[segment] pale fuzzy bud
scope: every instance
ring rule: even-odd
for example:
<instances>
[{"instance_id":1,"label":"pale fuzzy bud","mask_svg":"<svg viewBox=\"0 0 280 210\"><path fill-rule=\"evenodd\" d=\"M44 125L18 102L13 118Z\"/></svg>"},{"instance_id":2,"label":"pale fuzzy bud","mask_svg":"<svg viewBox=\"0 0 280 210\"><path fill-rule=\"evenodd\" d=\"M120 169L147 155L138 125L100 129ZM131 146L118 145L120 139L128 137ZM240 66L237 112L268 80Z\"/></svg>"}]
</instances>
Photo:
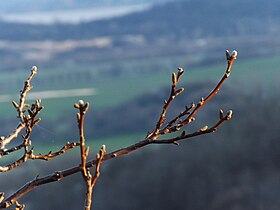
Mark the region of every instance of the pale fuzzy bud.
<instances>
[{"instance_id":1,"label":"pale fuzzy bud","mask_svg":"<svg viewBox=\"0 0 280 210\"><path fill-rule=\"evenodd\" d=\"M229 120L232 116L233 112L234 111L230 110L227 112L227 117Z\"/></svg>"},{"instance_id":2,"label":"pale fuzzy bud","mask_svg":"<svg viewBox=\"0 0 280 210\"><path fill-rule=\"evenodd\" d=\"M36 73L37 73L38 68L36 67L38 66L33 66L31 70L32 71Z\"/></svg>"},{"instance_id":3,"label":"pale fuzzy bud","mask_svg":"<svg viewBox=\"0 0 280 210\"><path fill-rule=\"evenodd\" d=\"M226 49L226 56L227 60L230 60L231 56L228 49L227 51Z\"/></svg>"},{"instance_id":4,"label":"pale fuzzy bud","mask_svg":"<svg viewBox=\"0 0 280 210\"><path fill-rule=\"evenodd\" d=\"M176 90L175 94L176 96L183 92L184 90L184 88L179 88L181 89Z\"/></svg>"},{"instance_id":5,"label":"pale fuzzy bud","mask_svg":"<svg viewBox=\"0 0 280 210\"><path fill-rule=\"evenodd\" d=\"M101 149L105 152L106 150L106 145L102 145Z\"/></svg>"},{"instance_id":6,"label":"pale fuzzy bud","mask_svg":"<svg viewBox=\"0 0 280 210\"><path fill-rule=\"evenodd\" d=\"M223 115L223 110L221 108L219 114L221 120L224 116Z\"/></svg>"},{"instance_id":7,"label":"pale fuzzy bud","mask_svg":"<svg viewBox=\"0 0 280 210\"><path fill-rule=\"evenodd\" d=\"M4 199L4 194L5 196L4 192L1 192L0 195L0 201L1 203Z\"/></svg>"},{"instance_id":8,"label":"pale fuzzy bud","mask_svg":"<svg viewBox=\"0 0 280 210\"><path fill-rule=\"evenodd\" d=\"M85 155L88 156L89 152L89 148L88 146L85 150Z\"/></svg>"},{"instance_id":9,"label":"pale fuzzy bud","mask_svg":"<svg viewBox=\"0 0 280 210\"><path fill-rule=\"evenodd\" d=\"M183 74L184 73L184 69L182 67L178 67L178 72L179 74Z\"/></svg>"},{"instance_id":10,"label":"pale fuzzy bud","mask_svg":"<svg viewBox=\"0 0 280 210\"><path fill-rule=\"evenodd\" d=\"M79 100L78 103L81 107L82 106L84 105L84 101L83 100Z\"/></svg>"},{"instance_id":11,"label":"pale fuzzy bud","mask_svg":"<svg viewBox=\"0 0 280 210\"><path fill-rule=\"evenodd\" d=\"M231 57L236 58L238 54L239 53L235 50L233 50L231 56Z\"/></svg>"},{"instance_id":12,"label":"pale fuzzy bud","mask_svg":"<svg viewBox=\"0 0 280 210\"><path fill-rule=\"evenodd\" d=\"M175 86L177 83L177 77L174 71L172 74L172 82Z\"/></svg>"},{"instance_id":13,"label":"pale fuzzy bud","mask_svg":"<svg viewBox=\"0 0 280 210\"><path fill-rule=\"evenodd\" d=\"M207 130L208 128L208 126L205 126L201 128L200 131L202 131L202 132Z\"/></svg>"}]
</instances>

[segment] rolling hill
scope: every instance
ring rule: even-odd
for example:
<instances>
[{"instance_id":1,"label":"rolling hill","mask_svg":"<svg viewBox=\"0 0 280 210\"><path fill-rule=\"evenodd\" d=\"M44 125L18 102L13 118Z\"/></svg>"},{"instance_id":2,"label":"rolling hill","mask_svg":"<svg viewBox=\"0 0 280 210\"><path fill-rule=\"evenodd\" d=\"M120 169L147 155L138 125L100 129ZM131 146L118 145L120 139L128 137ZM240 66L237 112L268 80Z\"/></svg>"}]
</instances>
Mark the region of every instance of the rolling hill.
<instances>
[{"instance_id":1,"label":"rolling hill","mask_svg":"<svg viewBox=\"0 0 280 210\"><path fill-rule=\"evenodd\" d=\"M240 0L224 1L214 0L210 1L202 0L191 0L189 1L172 2L155 6L150 10L132 14L117 18L83 23L75 25L71 24L58 24L49 26L20 24L9 24L2 22L0 24L1 29L0 39L9 40L54 40L77 39L86 39L103 36L143 35L147 40L160 42L159 36L171 40L201 38L209 37L242 36L250 36L248 35L261 36L271 34L275 35L280 33L280 29L279 25L280 17L278 10L280 6L280 2L276 0L270 0L266 1L258 0L252 0L244 1Z\"/></svg>"}]
</instances>

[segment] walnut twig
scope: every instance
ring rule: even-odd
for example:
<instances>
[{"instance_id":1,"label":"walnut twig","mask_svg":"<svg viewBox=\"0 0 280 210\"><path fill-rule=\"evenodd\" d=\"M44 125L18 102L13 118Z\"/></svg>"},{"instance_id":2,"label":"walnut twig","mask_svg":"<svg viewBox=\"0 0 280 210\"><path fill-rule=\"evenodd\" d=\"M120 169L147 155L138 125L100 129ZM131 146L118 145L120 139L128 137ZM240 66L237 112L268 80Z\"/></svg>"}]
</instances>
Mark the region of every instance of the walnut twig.
<instances>
[{"instance_id":1,"label":"walnut twig","mask_svg":"<svg viewBox=\"0 0 280 210\"><path fill-rule=\"evenodd\" d=\"M29 150L26 154L36 159L48 159L63 153L70 148L80 145L80 152L81 164L71 168L53 173L47 176L43 177L38 176L33 180L27 183L17 191L6 198L4 198L4 193L0 193L0 209L7 208L16 203L17 200L32 190L33 190L42 185L61 180L65 177L70 176L76 173L81 172L87 186L85 210L90 209L92 198L92 191L100 175L100 167L103 162L132 152L150 144L174 144L178 145L178 141L185 140L194 137L214 132L225 122L231 119L233 111L229 110L225 116L222 110L220 110L218 122L210 127L206 126L192 133L187 134L187 132L183 131L174 137L163 139L159 139L159 137L179 131L184 127L194 120L194 118L198 111L218 93L222 85L230 75L232 66L237 56L237 51L233 51L230 55L229 51L226 51L227 66L225 73L214 89L210 92L206 98L202 98L197 104L192 103L190 107L186 106L185 109L178 114L169 121L166 120L166 115L171 104L176 97L185 90L182 88L177 89L177 86L180 79L184 72L183 68L178 68L178 72L172 74L172 82L170 94L168 98L164 103L160 116L153 131L148 133L145 138L132 145L110 152L105 155L105 145L101 148L95 159L88 161L89 148L85 149L84 124L84 117L89 107L89 103L84 104L83 100L73 106L79 110L77 117L79 132L80 143L76 143L68 144L57 153L49 153L47 156L33 155L33 149ZM7 155L11 152L16 151L22 148L26 150L32 143L28 143L32 129L36 121L32 114L28 118L23 111L18 111L21 122L19 129L12 133L12 138L16 137L23 128L26 128L26 132L24 136L24 144L4 151L7 141L1 138L0 144L1 146L0 156ZM95 173L93 177L89 169L95 165ZM26 103L21 99L20 106L13 104L17 107L25 107L21 105ZM35 108L33 114L37 113ZM25 95L21 96L25 98Z\"/></svg>"},{"instance_id":2,"label":"walnut twig","mask_svg":"<svg viewBox=\"0 0 280 210\"><path fill-rule=\"evenodd\" d=\"M85 148L84 126L84 123L85 115L89 107L89 103L84 104L84 100L80 100L78 103L74 104L74 107L78 109L80 113L77 113L77 119L79 131L80 145L81 166L81 172L87 186L86 198L85 203L85 210L90 210L92 201L92 192L95 185L100 175L100 168L105 152L106 152L105 145L102 146L99 152L96 156L96 160L97 160L95 171L95 175L93 177L92 175L89 168L91 168L86 165L88 155L89 153L89 147Z\"/></svg>"},{"instance_id":3,"label":"walnut twig","mask_svg":"<svg viewBox=\"0 0 280 210\"><path fill-rule=\"evenodd\" d=\"M1 136L0 141L0 159L5 156L23 149L24 154L18 159L13 162L8 164L4 166L0 166L0 172L6 172L11 170L19 166L28 161L28 159L37 160L35 159L45 160L49 160L53 158L63 154L68 150L74 148L80 144L74 142L68 143L62 148L58 151L53 153L50 151L47 155L37 154L39 155L34 154L34 148L30 146L32 146L32 142L30 139L33 129L42 119L37 117L44 107L41 104L41 100L37 99L34 103L30 105L26 103L26 99L27 95L32 89L31 81L34 77L38 70L36 66L33 66L30 75L24 83L23 89L20 91L19 104L14 101L12 103L18 114L18 117L20 121L18 126L16 128L11 134L6 137ZM17 145L7 149L11 142L15 140L22 132L22 142Z\"/></svg>"}]
</instances>

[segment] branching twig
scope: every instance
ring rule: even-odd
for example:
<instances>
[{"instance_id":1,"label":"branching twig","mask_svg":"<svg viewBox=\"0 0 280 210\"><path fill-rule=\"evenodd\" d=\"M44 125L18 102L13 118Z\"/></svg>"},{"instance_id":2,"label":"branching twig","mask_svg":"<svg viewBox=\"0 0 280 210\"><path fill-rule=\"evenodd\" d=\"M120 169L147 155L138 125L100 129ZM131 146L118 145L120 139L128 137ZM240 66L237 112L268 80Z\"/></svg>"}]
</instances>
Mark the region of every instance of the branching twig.
<instances>
[{"instance_id":1,"label":"branching twig","mask_svg":"<svg viewBox=\"0 0 280 210\"><path fill-rule=\"evenodd\" d=\"M51 151L47 154L43 155L39 153L40 154L35 155L34 153L34 149L33 148L29 151L24 153L22 157L14 162L9 164L5 166L0 166L0 172L6 172L15 168L21 165L29 159L35 160L38 159L47 161L51 159L61 155L65 153L66 151L76 147L79 146L79 143L74 142L70 143L69 142L64 146L60 149L60 150L53 153ZM20 145L23 147L24 147L24 145Z\"/></svg>"},{"instance_id":2,"label":"branching twig","mask_svg":"<svg viewBox=\"0 0 280 210\"><path fill-rule=\"evenodd\" d=\"M223 111L220 109L220 119L216 124L209 128L206 126L195 132L188 134L184 131L179 135L172 138L164 139L157 139L161 136L178 131L192 121L199 110L213 97L217 94L224 81L229 77L232 65L237 56L237 52L235 51L231 54L226 50L226 55L228 64L224 75L217 85L209 94L206 98L202 98L199 103L195 104L194 103L189 107L187 107L170 121L166 123L166 114L171 103L177 95L179 95L184 89L182 88L176 89L179 80L183 73L183 68L178 68L178 74L172 73L172 84L169 98L165 102L160 116L153 131L147 134L146 138L130 146L116 150L105 155L105 146L102 147L96 158L87 162L87 158L89 149L85 149L85 141L83 128L84 120L84 116L90 104L81 101L73 106L80 110L77 116L80 138L81 164L75 167L51 174L47 176L39 178L38 176L33 180L27 183L16 192L4 200L4 193L0 193L0 209L6 208L14 204L21 197L30 191L42 185L57 181L76 173L81 172L87 184L87 196L85 208L89 209L91 204L92 190L100 174L100 166L102 162L130 153L143 147L150 144L178 144L179 141L202 135L216 131L223 123L231 118L232 114L231 110L224 116ZM24 137L25 143L29 139L33 124L35 124L34 120L25 117L24 112L19 111L19 116L22 120L26 128L26 134ZM67 151L67 145L57 153L50 153L45 157L37 155L35 159L47 159ZM89 168L95 166L96 166L95 175L91 175ZM5 151L3 149L0 153L3 156L6 152L19 150L16 148ZM33 151L32 149L25 153L32 156ZM20 107L24 107L24 100L21 100ZM4 140L0 140L0 144L3 145ZM73 147L78 145L77 143L73 145Z\"/></svg>"},{"instance_id":3,"label":"branching twig","mask_svg":"<svg viewBox=\"0 0 280 210\"><path fill-rule=\"evenodd\" d=\"M85 204L85 210L90 210L91 206L92 198L92 192L95 185L100 175L100 166L105 153L105 145L103 145L96 157L97 162L96 165L95 175L93 177L89 169L86 164L88 155L89 153L89 147L85 148L84 126L84 118L87 111L89 107L89 103L84 104L84 103L81 99L78 104L74 104L74 107L78 109L80 113L77 113L77 119L79 131L80 145L81 165L81 172L86 184L87 184L87 188Z\"/></svg>"},{"instance_id":4,"label":"branching twig","mask_svg":"<svg viewBox=\"0 0 280 210\"><path fill-rule=\"evenodd\" d=\"M105 145L103 145L100 150L98 154L97 152L96 158L97 162L96 161L95 174L93 177L92 175L89 168L87 168L86 184L87 184L86 200L85 203L85 210L90 210L92 201L92 195L93 189L95 186L98 179L100 175L100 168L105 152L106 152Z\"/></svg>"},{"instance_id":5,"label":"branching twig","mask_svg":"<svg viewBox=\"0 0 280 210\"><path fill-rule=\"evenodd\" d=\"M48 161L49 160L56 157L61 155L63 154L68 150L72 149L80 145L80 144L76 142L72 142L72 143L69 142L59 150L55 152L52 153L51 151L47 154L43 155L39 153L40 154L34 155L32 151L32 154L31 152L30 159L39 159Z\"/></svg>"},{"instance_id":6,"label":"branching twig","mask_svg":"<svg viewBox=\"0 0 280 210\"><path fill-rule=\"evenodd\" d=\"M194 104L189 108L187 107L185 111L180 113L177 117L174 118L174 120L170 121L167 126L162 129L157 133L153 133L152 135L153 139L157 139L159 135L164 135L166 134L175 132L179 130L184 126L196 119L194 117L200 109L216 95L219 91L222 85L225 81L230 75L231 71L231 68L237 56L237 51L234 50L230 56L230 54L228 50L226 52L227 63L227 67L225 73L217 85L208 95L205 99L201 97L200 103L199 101L196 105ZM180 119L181 119L183 120L182 121L175 125L173 124ZM182 117L186 115L189 114L186 119L182 119ZM194 108L190 114L189 111L193 108Z\"/></svg>"},{"instance_id":7,"label":"branching twig","mask_svg":"<svg viewBox=\"0 0 280 210\"><path fill-rule=\"evenodd\" d=\"M85 147L84 127L84 118L87 111L89 107L89 103L84 104L84 103L81 99L78 104L74 104L74 107L78 109L79 109L79 113L77 113L77 119L79 131L80 147L81 160L82 168L82 174L85 180L86 180L87 174L86 164L87 154Z\"/></svg>"},{"instance_id":8,"label":"branching twig","mask_svg":"<svg viewBox=\"0 0 280 210\"><path fill-rule=\"evenodd\" d=\"M40 154L36 155L34 153L34 149L28 149L32 144L30 139L33 128L39 123L41 119L37 117L42 109L45 108L41 104L41 100L37 99L31 106L26 103L26 97L29 92L32 88L31 81L37 72L37 67L33 66L30 74L26 81L24 82L24 86L20 93L19 105L15 101L11 102L17 111L18 117L20 120L19 124L15 130L7 137L0 137L0 160L4 156L9 155L10 153L18 151L22 149L25 151L22 157L12 163L8 164L5 166L0 166L0 172L6 172L15 168L19 166L25 162L29 159L34 159L48 160L64 153L68 150L76 147L79 143L68 143L60 150L54 153L50 152L45 155ZM9 149L6 148L13 140L17 138L19 134L24 131L26 132L21 135L23 141L20 144Z\"/></svg>"},{"instance_id":9,"label":"branching twig","mask_svg":"<svg viewBox=\"0 0 280 210\"><path fill-rule=\"evenodd\" d=\"M166 100L164 101L164 105L158 121L154 130L151 132L147 134L146 138L149 138L156 139L160 130L161 126L166 122L166 114L170 105L175 98L177 96L184 91L184 88L182 88L176 89L178 83L180 79L184 72L183 68L179 67L178 70L177 74L176 75L173 71L172 76L172 84L170 94L168 100Z\"/></svg>"}]
</instances>

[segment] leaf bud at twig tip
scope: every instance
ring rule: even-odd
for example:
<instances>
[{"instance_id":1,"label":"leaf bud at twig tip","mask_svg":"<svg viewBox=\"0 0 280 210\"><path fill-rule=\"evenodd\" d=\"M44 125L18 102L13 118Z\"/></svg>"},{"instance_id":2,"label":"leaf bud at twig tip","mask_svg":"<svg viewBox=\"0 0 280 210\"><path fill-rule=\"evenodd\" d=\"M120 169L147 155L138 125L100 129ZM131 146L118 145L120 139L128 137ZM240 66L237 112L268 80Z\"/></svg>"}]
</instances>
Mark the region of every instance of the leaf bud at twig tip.
<instances>
[{"instance_id":1,"label":"leaf bud at twig tip","mask_svg":"<svg viewBox=\"0 0 280 210\"><path fill-rule=\"evenodd\" d=\"M201 132L202 130L202 132L207 130L208 128L207 124L206 126L202 127L200 130Z\"/></svg>"},{"instance_id":2,"label":"leaf bud at twig tip","mask_svg":"<svg viewBox=\"0 0 280 210\"><path fill-rule=\"evenodd\" d=\"M225 116L223 116L223 111L224 110L220 109L219 114L220 119L221 119Z\"/></svg>"},{"instance_id":3,"label":"leaf bud at twig tip","mask_svg":"<svg viewBox=\"0 0 280 210\"><path fill-rule=\"evenodd\" d=\"M175 73L173 71L172 76L172 82L175 86L177 83L177 77Z\"/></svg>"},{"instance_id":4,"label":"leaf bud at twig tip","mask_svg":"<svg viewBox=\"0 0 280 210\"><path fill-rule=\"evenodd\" d=\"M239 53L235 50L233 50L231 56L232 58L236 59L236 58L238 54Z\"/></svg>"},{"instance_id":5,"label":"leaf bud at twig tip","mask_svg":"<svg viewBox=\"0 0 280 210\"><path fill-rule=\"evenodd\" d=\"M75 103L74 105L74 109L75 108L79 109L80 108L79 104Z\"/></svg>"},{"instance_id":6,"label":"leaf bud at twig tip","mask_svg":"<svg viewBox=\"0 0 280 210\"><path fill-rule=\"evenodd\" d=\"M5 196L4 192L1 192L0 195L0 201L1 203L4 199L4 194Z\"/></svg>"},{"instance_id":7,"label":"leaf bud at twig tip","mask_svg":"<svg viewBox=\"0 0 280 210\"><path fill-rule=\"evenodd\" d=\"M13 106L17 109L19 107L17 103L14 101L12 101Z\"/></svg>"},{"instance_id":8,"label":"leaf bud at twig tip","mask_svg":"<svg viewBox=\"0 0 280 210\"><path fill-rule=\"evenodd\" d=\"M226 56L227 60L230 60L231 56L228 49L227 51L226 49Z\"/></svg>"},{"instance_id":9,"label":"leaf bud at twig tip","mask_svg":"<svg viewBox=\"0 0 280 210\"><path fill-rule=\"evenodd\" d=\"M78 103L81 107L82 106L84 105L84 101L83 100L79 100Z\"/></svg>"},{"instance_id":10,"label":"leaf bud at twig tip","mask_svg":"<svg viewBox=\"0 0 280 210\"><path fill-rule=\"evenodd\" d=\"M232 116L233 112L234 111L230 110L227 112L227 117L229 120Z\"/></svg>"},{"instance_id":11,"label":"leaf bud at twig tip","mask_svg":"<svg viewBox=\"0 0 280 210\"><path fill-rule=\"evenodd\" d=\"M179 74L183 74L184 73L184 69L182 67L178 67L178 72Z\"/></svg>"},{"instance_id":12,"label":"leaf bud at twig tip","mask_svg":"<svg viewBox=\"0 0 280 210\"><path fill-rule=\"evenodd\" d=\"M33 66L31 70L32 72L37 73L38 68L36 67L38 66Z\"/></svg>"},{"instance_id":13,"label":"leaf bud at twig tip","mask_svg":"<svg viewBox=\"0 0 280 210\"><path fill-rule=\"evenodd\" d=\"M184 91L184 88L183 87L181 88L177 90L176 90L175 94L176 96L180 94Z\"/></svg>"},{"instance_id":14,"label":"leaf bud at twig tip","mask_svg":"<svg viewBox=\"0 0 280 210\"><path fill-rule=\"evenodd\" d=\"M88 156L89 152L89 145L85 150L85 155Z\"/></svg>"},{"instance_id":15,"label":"leaf bud at twig tip","mask_svg":"<svg viewBox=\"0 0 280 210\"><path fill-rule=\"evenodd\" d=\"M164 104L167 104L167 100L164 100Z\"/></svg>"},{"instance_id":16,"label":"leaf bud at twig tip","mask_svg":"<svg viewBox=\"0 0 280 210\"><path fill-rule=\"evenodd\" d=\"M106 152L106 145L102 145L101 150L104 150L102 151Z\"/></svg>"},{"instance_id":17,"label":"leaf bud at twig tip","mask_svg":"<svg viewBox=\"0 0 280 210\"><path fill-rule=\"evenodd\" d=\"M173 141L173 145L174 144L178 146L180 144L176 141Z\"/></svg>"}]
</instances>

